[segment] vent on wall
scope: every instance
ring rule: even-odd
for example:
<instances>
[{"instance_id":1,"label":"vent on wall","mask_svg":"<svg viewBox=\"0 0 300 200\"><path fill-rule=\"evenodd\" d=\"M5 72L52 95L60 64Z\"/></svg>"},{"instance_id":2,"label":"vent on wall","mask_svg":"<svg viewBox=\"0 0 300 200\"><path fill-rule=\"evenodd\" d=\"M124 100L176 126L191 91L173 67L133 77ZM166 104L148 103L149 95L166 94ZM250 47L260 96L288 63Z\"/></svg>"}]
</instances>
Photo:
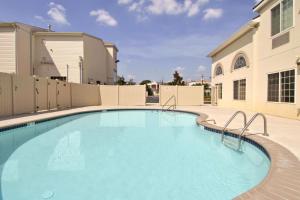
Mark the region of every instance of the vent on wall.
<instances>
[{"instance_id":1,"label":"vent on wall","mask_svg":"<svg viewBox=\"0 0 300 200\"><path fill-rule=\"evenodd\" d=\"M289 32L286 33L273 39L272 42L272 49L274 49L285 44L289 43L290 39L290 35Z\"/></svg>"}]
</instances>

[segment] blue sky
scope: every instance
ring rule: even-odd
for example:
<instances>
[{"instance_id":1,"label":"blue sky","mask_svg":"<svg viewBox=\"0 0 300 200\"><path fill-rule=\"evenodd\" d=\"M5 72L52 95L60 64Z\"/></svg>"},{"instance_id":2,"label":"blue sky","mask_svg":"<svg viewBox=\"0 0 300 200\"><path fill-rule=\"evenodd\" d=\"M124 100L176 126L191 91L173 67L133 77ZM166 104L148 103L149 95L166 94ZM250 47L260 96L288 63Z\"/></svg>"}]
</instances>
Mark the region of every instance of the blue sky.
<instances>
[{"instance_id":1,"label":"blue sky","mask_svg":"<svg viewBox=\"0 0 300 200\"><path fill-rule=\"evenodd\" d=\"M118 73L128 79L132 78L138 82L145 79L170 81L175 69L179 70L185 80L200 80L202 75L207 79L210 75L210 69L211 61L206 56L210 51L227 38L241 26L254 16L252 10L255 0L78 0L74 1L68 0L49 1L45 0L1 0L0 21L17 21L42 27L46 27L50 23L55 31L74 31L85 32L115 43L120 50L119 55L120 62L118 66Z\"/></svg>"}]
</instances>

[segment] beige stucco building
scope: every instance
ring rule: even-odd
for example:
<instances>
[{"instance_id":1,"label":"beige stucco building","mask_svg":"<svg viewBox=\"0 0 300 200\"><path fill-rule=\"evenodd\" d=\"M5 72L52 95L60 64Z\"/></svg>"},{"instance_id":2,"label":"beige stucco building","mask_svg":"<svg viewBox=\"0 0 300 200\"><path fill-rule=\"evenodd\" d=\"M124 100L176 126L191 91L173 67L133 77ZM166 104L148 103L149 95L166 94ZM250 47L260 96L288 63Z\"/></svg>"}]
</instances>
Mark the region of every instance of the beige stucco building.
<instances>
[{"instance_id":1,"label":"beige stucco building","mask_svg":"<svg viewBox=\"0 0 300 200\"><path fill-rule=\"evenodd\" d=\"M296 0L263 0L252 9L258 13L258 17L252 20L209 54L212 59L212 68L213 104L224 107L232 107L243 110L250 110L260 112L296 119L300 119L300 13L300 1Z\"/></svg>"},{"instance_id":2,"label":"beige stucco building","mask_svg":"<svg viewBox=\"0 0 300 200\"><path fill-rule=\"evenodd\" d=\"M117 75L117 57L118 49L114 44L105 42L101 39L82 32L54 32L50 30L36 27L20 23L0 23L0 72L13 73L20 75L36 75L42 77L47 77L75 83L91 83L112 84L116 81Z\"/></svg>"}]
</instances>

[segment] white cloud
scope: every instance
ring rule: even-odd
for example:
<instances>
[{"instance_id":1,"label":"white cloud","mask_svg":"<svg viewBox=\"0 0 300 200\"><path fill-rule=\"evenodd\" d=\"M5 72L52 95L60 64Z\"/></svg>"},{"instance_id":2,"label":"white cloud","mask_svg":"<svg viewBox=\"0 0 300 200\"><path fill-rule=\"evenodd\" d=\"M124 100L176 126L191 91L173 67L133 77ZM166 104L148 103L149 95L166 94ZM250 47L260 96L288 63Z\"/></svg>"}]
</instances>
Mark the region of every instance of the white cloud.
<instances>
[{"instance_id":1,"label":"white cloud","mask_svg":"<svg viewBox=\"0 0 300 200\"><path fill-rule=\"evenodd\" d=\"M66 10L61 4L57 4L53 2L50 2L49 5L50 8L48 12L47 13L51 20L52 21L57 24L64 25L70 25L70 24L67 19L66 14Z\"/></svg>"},{"instance_id":2,"label":"white cloud","mask_svg":"<svg viewBox=\"0 0 300 200\"><path fill-rule=\"evenodd\" d=\"M135 75L131 74L128 74L127 77L128 80L134 80L135 79Z\"/></svg>"},{"instance_id":3,"label":"white cloud","mask_svg":"<svg viewBox=\"0 0 300 200\"><path fill-rule=\"evenodd\" d=\"M217 19L221 17L222 17L223 13L223 9L217 8L218 9L211 8L209 8L203 11L204 13L203 20L207 21L208 20L213 19Z\"/></svg>"},{"instance_id":4,"label":"white cloud","mask_svg":"<svg viewBox=\"0 0 300 200\"><path fill-rule=\"evenodd\" d=\"M177 67L173 70L180 72L184 71L186 69L183 67L177 66L179 67Z\"/></svg>"},{"instance_id":5,"label":"white cloud","mask_svg":"<svg viewBox=\"0 0 300 200\"><path fill-rule=\"evenodd\" d=\"M140 1L134 2L129 6L128 10L131 11L140 12L144 12L143 8L145 1L146 0L138 0Z\"/></svg>"},{"instance_id":6,"label":"white cloud","mask_svg":"<svg viewBox=\"0 0 300 200\"><path fill-rule=\"evenodd\" d=\"M43 22L46 22L47 21L44 17L37 15L35 16L34 17L34 18Z\"/></svg>"},{"instance_id":7,"label":"white cloud","mask_svg":"<svg viewBox=\"0 0 300 200\"><path fill-rule=\"evenodd\" d=\"M203 5L207 4L210 0L132 0L131 3L125 4L123 5L128 5L128 10L132 12L136 12L145 14L156 15L174 15L185 14L189 17L191 17L197 15L201 9Z\"/></svg>"},{"instance_id":8,"label":"white cloud","mask_svg":"<svg viewBox=\"0 0 300 200\"><path fill-rule=\"evenodd\" d=\"M53 2L51 2L47 5L50 7L47 13L47 15L50 17L44 17L40 15L35 15L34 18L44 23L53 23L59 25L70 25L69 20L68 22L66 14L66 10L61 4L57 4Z\"/></svg>"},{"instance_id":9,"label":"white cloud","mask_svg":"<svg viewBox=\"0 0 300 200\"><path fill-rule=\"evenodd\" d=\"M147 9L150 13L160 15L158 14L163 14L174 15L186 13L189 17L193 16L199 13L200 8L205 4L209 2L209 0L185 0L182 2L175 0L150 0L151 4L147 7Z\"/></svg>"},{"instance_id":10,"label":"white cloud","mask_svg":"<svg viewBox=\"0 0 300 200\"><path fill-rule=\"evenodd\" d=\"M200 73L207 71L207 67L202 65L201 65L197 67L197 72Z\"/></svg>"},{"instance_id":11,"label":"white cloud","mask_svg":"<svg viewBox=\"0 0 300 200\"><path fill-rule=\"evenodd\" d=\"M109 14L110 13L105 10L101 9L97 10L94 10L90 12L90 16L94 16L96 17L96 21L102 24L109 26L117 26L118 24L118 22Z\"/></svg>"},{"instance_id":12,"label":"white cloud","mask_svg":"<svg viewBox=\"0 0 300 200\"><path fill-rule=\"evenodd\" d=\"M121 5L126 5L132 2L132 0L118 0L118 4Z\"/></svg>"}]
</instances>

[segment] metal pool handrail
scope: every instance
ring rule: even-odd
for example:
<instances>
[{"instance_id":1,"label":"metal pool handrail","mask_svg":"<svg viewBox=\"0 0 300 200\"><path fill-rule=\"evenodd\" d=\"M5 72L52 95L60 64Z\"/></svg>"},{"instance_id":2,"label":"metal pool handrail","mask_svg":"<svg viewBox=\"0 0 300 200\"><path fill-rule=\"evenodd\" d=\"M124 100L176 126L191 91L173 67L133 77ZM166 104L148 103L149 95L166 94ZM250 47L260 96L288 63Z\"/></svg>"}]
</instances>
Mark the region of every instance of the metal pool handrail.
<instances>
[{"instance_id":1,"label":"metal pool handrail","mask_svg":"<svg viewBox=\"0 0 300 200\"><path fill-rule=\"evenodd\" d=\"M244 121L244 125L243 129L244 128L246 127L247 119L245 112L241 111L237 111L237 113L236 111L230 119L229 119L225 125L222 130L222 138L221 140L223 143L224 139L224 134L226 129L233 120L238 114L242 114L243 116Z\"/></svg>"},{"instance_id":2,"label":"metal pool handrail","mask_svg":"<svg viewBox=\"0 0 300 200\"><path fill-rule=\"evenodd\" d=\"M173 106L173 110L176 109L176 99L175 95L173 95L163 104L162 109L163 111L166 105L167 106L168 103L173 99L174 99L174 104L170 105L166 110L170 110Z\"/></svg>"},{"instance_id":3,"label":"metal pool handrail","mask_svg":"<svg viewBox=\"0 0 300 200\"><path fill-rule=\"evenodd\" d=\"M239 135L239 149L240 149L242 137L247 129L258 116L261 116L263 118L264 128L264 133L261 133L265 136L269 136L269 134L267 132L267 120L265 115L261 113L256 113L245 126L242 130L240 134Z\"/></svg>"}]
</instances>

